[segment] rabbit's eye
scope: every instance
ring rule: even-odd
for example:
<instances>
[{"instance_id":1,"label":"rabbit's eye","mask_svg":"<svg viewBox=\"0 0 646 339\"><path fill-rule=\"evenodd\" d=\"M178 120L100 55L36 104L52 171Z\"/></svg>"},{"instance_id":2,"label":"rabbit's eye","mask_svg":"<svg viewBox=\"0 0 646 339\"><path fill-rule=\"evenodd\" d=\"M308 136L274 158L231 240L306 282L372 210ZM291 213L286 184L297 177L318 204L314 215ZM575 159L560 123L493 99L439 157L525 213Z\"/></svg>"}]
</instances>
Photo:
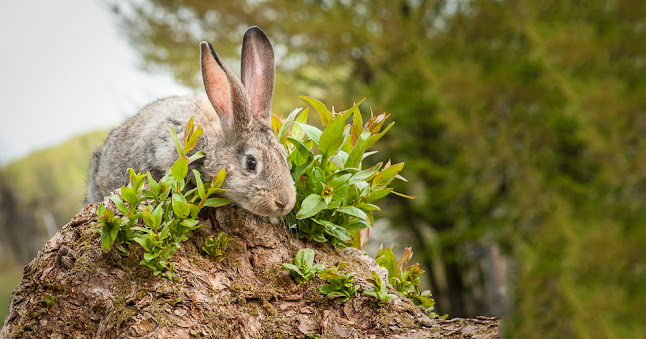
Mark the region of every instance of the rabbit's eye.
<instances>
[{"instance_id":1,"label":"rabbit's eye","mask_svg":"<svg viewBox=\"0 0 646 339\"><path fill-rule=\"evenodd\" d=\"M248 171L250 171L255 172L256 168L256 164L257 164L256 160L253 158L251 157L247 159L246 166Z\"/></svg>"}]
</instances>

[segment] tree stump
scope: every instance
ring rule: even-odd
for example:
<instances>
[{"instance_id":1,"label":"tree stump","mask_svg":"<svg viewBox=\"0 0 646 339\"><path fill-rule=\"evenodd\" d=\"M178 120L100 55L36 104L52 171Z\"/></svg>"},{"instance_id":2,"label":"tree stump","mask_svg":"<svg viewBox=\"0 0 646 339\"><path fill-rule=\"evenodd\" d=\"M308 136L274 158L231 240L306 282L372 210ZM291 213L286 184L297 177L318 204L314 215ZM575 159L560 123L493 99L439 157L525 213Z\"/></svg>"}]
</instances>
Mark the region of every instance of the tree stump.
<instances>
[{"instance_id":1,"label":"tree stump","mask_svg":"<svg viewBox=\"0 0 646 339\"><path fill-rule=\"evenodd\" d=\"M153 274L150 269L139 264L144 252L134 241L127 249L129 254L120 258L114 249L107 254L100 251L100 233L90 225L96 220L96 203L86 206L48 242L33 261L25 267L22 281L14 291L5 324L0 333L1 338L37 337L58 338L68 337L81 338L140 338L175 337L254 338L320 336L338 338L424 338L447 337L489 338L498 337L498 319L481 317L476 319L431 319L417 306L401 295L382 307L376 306L372 299L359 293L373 286L365 280L372 270L384 271L370 257L353 248L338 250L327 245L297 239L283 226L276 226L235 207L207 208L199 217L206 226L193 232L189 240L184 242L172 258L180 283ZM292 280L290 272L281 268L282 263L291 263L297 251L305 246L316 250L315 261L328 267L339 262L348 262L346 269L357 273L354 283L361 286L356 297L343 302L328 299L317 291L317 286L327 283L318 277L301 286ZM206 238L223 230L231 239L224 261L214 262L201 248ZM104 202L108 208L111 203L107 198Z\"/></svg>"}]
</instances>

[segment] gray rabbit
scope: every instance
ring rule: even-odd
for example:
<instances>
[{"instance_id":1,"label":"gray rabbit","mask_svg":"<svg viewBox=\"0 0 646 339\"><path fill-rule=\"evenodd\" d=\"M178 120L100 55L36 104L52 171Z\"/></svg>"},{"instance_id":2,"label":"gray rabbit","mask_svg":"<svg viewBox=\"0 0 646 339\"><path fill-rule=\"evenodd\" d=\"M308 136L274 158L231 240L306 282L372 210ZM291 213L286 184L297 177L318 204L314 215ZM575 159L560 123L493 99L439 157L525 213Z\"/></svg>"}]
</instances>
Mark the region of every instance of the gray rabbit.
<instances>
[{"instance_id":1,"label":"gray rabbit","mask_svg":"<svg viewBox=\"0 0 646 339\"><path fill-rule=\"evenodd\" d=\"M208 42L201 42L201 68L206 94L202 93L195 96L164 98L145 107L136 115L110 133L103 147L94 154L89 175L86 203L99 201L114 190L128 183L127 168L132 168L137 172L149 171L156 180L160 179L177 158L175 147L166 126L170 125L177 131L178 139L182 138L187 121L194 115L195 124L203 125L204 132L199 139L196 149L204 152L207 156L191 164L191 168L197 169L205 180L210 180L222 167L230 172L222 185L226 190L222 195L255 214L274 217L287 214L293 207L296 199L295 187L286 160L286 151L278 141L271 127L271 109L275 72L273 49L264 32L257 27L250 27L244 35L241 66L241 82L224 63Z\"/></svg>"}]
</instances>

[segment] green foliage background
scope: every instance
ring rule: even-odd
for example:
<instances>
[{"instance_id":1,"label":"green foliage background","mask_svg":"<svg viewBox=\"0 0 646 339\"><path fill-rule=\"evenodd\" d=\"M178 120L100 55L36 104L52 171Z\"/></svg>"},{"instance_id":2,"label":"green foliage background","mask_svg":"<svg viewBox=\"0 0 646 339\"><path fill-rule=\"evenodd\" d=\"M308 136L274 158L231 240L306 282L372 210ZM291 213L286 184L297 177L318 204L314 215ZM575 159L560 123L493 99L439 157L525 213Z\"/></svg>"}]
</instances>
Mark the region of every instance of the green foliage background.
<instances>
[{"instance_id":1,"label":"green foliage background","mask_svg":"<svg viewBox=\"0 0 646 339\"><path fill-rule=\"evenodd\" d=\"M103 143L108 131L94 131L73 138L60 145L33 152L27 156L8 165L0 170L0 249L0 255L5 258L12 258L22 265L27 264L50 237L45 219L50 218L53 228L60 228L79 212L85 197L87 176L92 153Z\"/></svg>"},{"instance_id":2,"label":"green foliage background","mask_svg":"<svg viewBox=\"0 0 646 339\"><path fill-rule=\"evenodd\" d=\"M418 197L414 201L392 198L384 212L391 225L410 237L415 253L427 272L438 311L452 316L505 315L505 332L511 337L638 337L646 332L646 226L646 76L646 7L640 0L561 1L554 0L350 1L319 1L251 0L216 4L206 1L145 1L108 2L124 35L141 55L142 65L153 72L172 72L180 82L199 88L198 41L209 40L229 64L238 64L242 32L252 24L265 29L277 50L278 68L274 111L283 115L301 103L295 95L304 93L347 108L356 98L367 97L363 106L390 113L395 125L381 143L379 155L407 163L402 173L410 183L394 189ZM494 306L483 296L491 270L481 264L492 243L501 249L507 267L504 288L511 303ZM46 173L57 161L43 168Z\"/></svg>"}]
</instances>

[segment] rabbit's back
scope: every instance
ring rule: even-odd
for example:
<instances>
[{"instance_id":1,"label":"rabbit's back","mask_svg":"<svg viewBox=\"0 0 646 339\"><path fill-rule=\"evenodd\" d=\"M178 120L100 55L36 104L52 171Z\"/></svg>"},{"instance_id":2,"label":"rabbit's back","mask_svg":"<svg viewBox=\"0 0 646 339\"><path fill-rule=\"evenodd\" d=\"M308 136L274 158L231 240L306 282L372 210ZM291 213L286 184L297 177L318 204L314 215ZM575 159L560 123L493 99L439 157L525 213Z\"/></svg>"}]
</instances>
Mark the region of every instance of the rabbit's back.
<instances>
[{"instance_id":1,"label":"rabbit's back","mask_svg":"<svg viewBox=\"0 0 646 339\"><path fill-rule=\"evenodd\" d=\"M156 101L146 106L137 114L115 129L109 134L103 147L96 151L93 156L88 181L88 192L86 198L86 203L99 201L115 189L128 184L127 168L132 168L137 172L143 172L150 171L152 176L157 180L162 177L166 169L171 166L177 157L175 147L167 126L171 126L177 131L177 135L181 139L184 127L191 116L195 116L197 121L201 120L199 98L192 96L170 97Z\"/></svg>"}]
</instances>

